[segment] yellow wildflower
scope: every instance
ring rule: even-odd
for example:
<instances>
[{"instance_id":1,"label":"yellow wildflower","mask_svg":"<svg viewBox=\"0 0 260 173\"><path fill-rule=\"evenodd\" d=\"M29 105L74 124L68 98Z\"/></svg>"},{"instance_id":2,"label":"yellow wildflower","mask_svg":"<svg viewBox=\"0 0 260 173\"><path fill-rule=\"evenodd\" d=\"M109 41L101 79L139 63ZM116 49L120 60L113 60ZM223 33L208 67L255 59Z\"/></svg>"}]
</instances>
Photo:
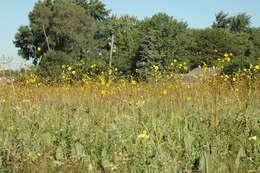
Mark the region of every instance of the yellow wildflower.
<instances>
[{"instance_id":1,"label":"yellow wildflower","mask_svg":"<svg viewBox=\"0 0 260 173\"><path fill-rule=\"evenodd\" d=\"M259 71L260 67L259 65L255 65L254 69L255 68L257 71L258 69Z\"/></svg>"},{"instance_id":2,"label":"yellow wildflower","mask_svg":"<svg viewBox=\"0 0 260 173\"><path fill-rule=\"evenodd\" d=\"M148 136L149 132L146 130L144 130L142 134L138 135L137 138L142 139L148 139L149 138L149 134Z\"/></svg>"},{"instance_id":3,"label":"yellow wildflower","mask_svg":"<svg viewBox=\"0 0 260 173\"><path fill-rule=\"evenodd\" d=\"M113 69L109 69L108 72L109 75L111 75L113 71L111 70Z\"/></svg>"},{"instance_id":4,"label":"yellow wildflower","mask_svg":"<svg viewBox=\"0 0 260 173\"><path fill-rule=\"evenodd\" d=\"M74 76L76 73L76 71L74 70L71 72Z\"/></svg>"},{"instance_id":5,"label":"yellow wildflower","mask_svg":"<svg viewBox=\"0 0 260 173\"><path fill-rule=\"evenodd\" d=\"M37 50L38 51L40 52L42 50L41 47L38 47Z\"/></svg>"},{"instance_id":6,"label":"yellow wildflower","mask_svg":"<svg viewBox=\"0 0 260 173\"><path fill-rule=\"evenodd\" d=\"M226 53L225 52L224 57L228 57L229 55L230 54Z\"/></svg>"},{"instance_id":7,"label":"yellow wildflower","mask_svg":"<svg viewBox=\"0 0 260 173\"><path fill-rule=\"evenodd\" d=\"M103 97L106 93L106 91L105 90L101 90L101 94Z\"/></svg>"},{"instance_id":8,"label":"yellow wildflower","mask_svg":"<svg viewBox=\"0 0 260 173\"><path fill-rule=\"evenodd\" d=\"M148 130L144 130L143 133L143 134L148 135L149 134Z\"/></svg>"},{"instance_id":9,"label":"yellow wildflower","mask_svg":"<svg viewBox=\"0 0 260 173\"><path fill-rule=\"evenodd\" d=\"M232 59L230 57L226 57L225 60L226 61L228 62Z\"/></svg>"},{"instance_id":10,"label":"yellow wildflower","mask_svg":"<svg viewBox=\"0 0 260 173\"><path fill-rule=\"evenodd\" d=\"M32 153L30 151L27 155L27 157L32 157Z\"/></svg>"},{"instance_id":11,"label":"yellow wildflower","mask_svg":"<svg viewBox=\"0 0 260 173\"><path fill-rule=\"evenodd\" d=\"M92 69L98 67L96 66L98 65L95 64L91 65L91 67Z\"/></svg>"},{"instance_id":12,"label":"yellow wildflower","mask_svg":"<svg viewBox=\"0 0 260 173\"><path fill-rule=\"evenodd\" d=\"M165 89L165 91L164 89L162 93L164 94L162 95L167 95L168 93L169 92Z\"/></svg>"},{"instance_id":13,"label":"yellow wildflower","mask_svg":"<svg viewBox=\"0 0 260 173\"><path fill-rule=\"evenodd\" d=\"M153 68L156 72L157 71L159 70L159 66L154 65Z\"/></svg>"},{"instance_id":14,"label":"yellow wildflower","mask_svg":"<svg viewBox=\"0 0 260 173\"><path fill-rule=\"evenodd\" d=\"M73 69L70 67L67 68L69 72L70 71Z\"/></svg>"},{"instance_id":15,"label":"yellow wildflower","mask_svg":"<svg viewBox=\"0 0 260 173\"><path fill-rule=\"evenodd\" d=\"M137 83L135 80L131 80L131 84L134 85L138 84Z\"/></svg>"},{"instance_id":16,"label":"yellow wildflower","mask_svg":"<svg viewBox=\"0 0 260 173\"><path fill-rule=\"evenodd\" d=\"M257 137L255 136L253 136L248 139L251 140L256 141L257 139Z\"/></svg>"}]
</instances>

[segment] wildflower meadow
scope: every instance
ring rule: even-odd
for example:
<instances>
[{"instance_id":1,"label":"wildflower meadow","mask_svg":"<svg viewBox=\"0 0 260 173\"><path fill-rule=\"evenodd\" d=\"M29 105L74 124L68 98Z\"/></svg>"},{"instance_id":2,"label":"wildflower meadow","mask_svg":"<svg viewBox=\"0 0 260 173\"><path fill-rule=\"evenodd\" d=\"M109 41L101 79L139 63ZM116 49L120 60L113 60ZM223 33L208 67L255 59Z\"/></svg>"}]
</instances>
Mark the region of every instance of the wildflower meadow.
<instances>
[{"instance_id":1,"label":"wildflower meadow","mask_svg":"<svg viewBox=\"0 0 260 173\"><path fill-rule=\"evenodd\" d=\"M0 56L0 173L260 173L260 27L256 27L259 16L251 17L251 13L256 12L257 2L247 2L240 0L232 2L221 1L211 2L204 0L199 2L169 1L117 1L85 0L27 0L21 3L16 0L3 2L3 10L0 10L0 16L4 16L0 32L0 39L1 53L8 54L14 50L15 57ZM177 16L171 16L163 12L157 13L149 17L124 15L120 16L107 7L104 2L121 10L127 9L138 14L150 14L155 10L165 10ZM206 23L211 14L205 14L221 8L230 9L230 14L219 10L210 26L197 26L199 24ZM191 28L181 15L187 16L197 27ZM24 9L29 10L27 21L19 18L24 16ZM235 13L239 6L249 13ZM8 39L4 38L14 30L18 30ZM12 43L13 50L6 48L8 43ZM19 60L28 64L18 67Z\"/></svg>"},{"instance_id":2,"label":"wildflower meadow","mask_svg":"<svg viewBox=\"0 0 260 173\"><path fill-rule=\"evenodd\" d=\"M75 68L61 65L63 71L59 82L51 83L40 78L30 70L20 74L21 76L8 84L0 86L0 111L1 115L0 124L0 144L1 148L0 157L1 172L156 172L193 172L214 173L233 172L240 173L251 172L258 173L260 160L259 150L260 145L259 110L260 103L259 72L259 66L255 65L232 76L215 73L210 76L205 74L213 69L201 66L201 76L194 81L189 81L188 74L182 75L171 73L162 74L157 67L151 67L152 76L149 81L141 81L135 78L117 78L117 69L112 69L101 73L94 78L91 74L82 74ZM98 66L93 64L90 68L97 71ZM77 80L78 76L82 76L82 80ZM177 63L177 67L184 66Z\"/></svg>"}]
</instances>

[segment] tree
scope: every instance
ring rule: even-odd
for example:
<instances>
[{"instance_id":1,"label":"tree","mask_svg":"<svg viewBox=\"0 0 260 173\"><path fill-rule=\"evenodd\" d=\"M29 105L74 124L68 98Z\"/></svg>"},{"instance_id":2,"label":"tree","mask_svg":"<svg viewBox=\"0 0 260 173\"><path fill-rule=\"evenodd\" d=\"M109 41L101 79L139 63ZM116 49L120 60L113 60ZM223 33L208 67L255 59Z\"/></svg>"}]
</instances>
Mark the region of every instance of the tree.
<instances>
[{"instance_id":1,"label":"tree","mask_svg":"<svg viewBox=\"0 0 260 173\"><path fill-rule=\"evenodd\" d=\"M217 20L213 22L212 28L225 28L225 29L229 28L230 22L230 18L229 18L227 13L225 13L222 11L221 11L215 15L216 19Z\"/></svg>"},{"instance_id":2,"label":"tree","mask_svg":"<svg viewBox=\"0 0 260 173\"><path fill-rule=\"evenodd\" d=\"M250 26L251 22L251 17L245 13L241 13L233 17L231 17L230 22L230 29L235 32L240 32L244 31Z\"/></svg>"},{"instance_id":3,"label":"tree","mask_svg":"<svg viewBox=\"0 0 260 173\"><path fill-rule=\"evenodd\" d=\"M46 0L35 4L33 11L29 13L30 26L22 26L19 28L14 41L15 46L19 48L18 52L23 58L28 59L32 58L34 63L43 66L42 62L46 62L47 58L50 62L53 58L45 56L49 54L48 51L60 51L70 56L74 62L87 57L89 54L98 53L97 47L98 41L94 39L95 34L97 31L97 25L94 19L90 16L85 13L85 9L78 5L67 0ZM48 55L52 55L55 53L52 53Z\"/></svg>"},{"instance_id":4,"label":"tree","mask_svg":"<svg viewBox=\"0 0 260 173\"><path fill-rule=\"evenodd\" d=\"M229 17L227 13L225 13L222 11L220 11L220 12L216 14L216 18L214 22L213 23L212 28L220 28L229 29L234 32L241 32L246 31L247 27L248 29L251 23L251 16L250 16L245 13L240 13L235 16L233 16Z\"/></svg>"},{"instance_id":5,"label":"tree","mask_svg":"<svg viewBox=\"0 0 260 173\"><path fill-rule=\"evenodd\" d=\"M252 52L252 56L254 56L256 60L259 57L260 53L260 27L258 28L248 28L246 31L246 33L250 34L249 35L249 39L252 43L253 45Z\"/></svg>"},{"instance_id":6,"label":"tree","mask_svg":"<svg viewBox=\"0 0 260 173\"><path fill-rule=\"evenodd\" d=\"M222 29L218 28L216 29L208 29L192 30L188 31L189 38L192 43L188 50L191 54L189 59L193 69L205 63L210 66L214 66L218 58L223 58L225 53L233 53L232 59L236 59L242 55L244 59L249 57L251 54L252 43L249 40L249 34L243 33L234 33L227 29Z\"/></svg>"},{"instance_id":7,"label":"tree","mask_svg":"<svg viewBox=\"0 0 260 173\"><path fill-rule=\"evenodd\" d=\"M141 24L140 29L142 33L141 38L142 38L137 54L136 64L136 68L143 70L151 66L156 65L162 67L167 64L174 59L184 59L186 51L185 52L185 47L188 40L185 39L185 32L187 29L187 24L184 22L180 22L167 15L163 13L159 13L150 18L145 19Z\"/></svg>"},{"instance_id":8,"label":"tree","mask_svg":"<svg viewBox=\"0 0 260 173\"><path fill-rule=\"evenodd\" d=\"M136 17L132 17L127 15L119 17L113 16L112 16L106 20L104 26L104 30L103 30L107 43L107 49L109 49L111 45L110 46L111 41L110 39L112 35L113 35L115 39L114 46L113 60L112 62L115 67L119 68L120 71L130 73L133 65L136 52L139 46L140 37L139 30L139 21Z\"/></svg>"},{"instance_id":9,"label":"tree","mask_svg":"<svg viewBox=\"0 0 260 173\"><path fill-rule=\"evenodd\" d=\"M105 4L98 0L89 0L91 1L83 0L73 0L74 3L84 8L86 13L87 14L93 17L95 20L100 22L103 21L109 16L110 10L109 10L105 8Z\"/></svg>"}]
</instances>

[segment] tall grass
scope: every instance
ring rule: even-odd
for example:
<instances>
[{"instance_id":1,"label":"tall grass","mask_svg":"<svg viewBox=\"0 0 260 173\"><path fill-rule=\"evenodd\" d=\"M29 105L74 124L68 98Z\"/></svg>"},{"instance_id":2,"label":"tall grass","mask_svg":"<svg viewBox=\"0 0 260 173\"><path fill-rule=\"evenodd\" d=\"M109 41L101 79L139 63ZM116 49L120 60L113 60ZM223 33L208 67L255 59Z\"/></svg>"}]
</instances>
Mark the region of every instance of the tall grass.
<instances>
[{"instance_id":1,"label":"tall grass","mask_svg":"<svg viewBox=\"0 0 260 173\"><path fill-rule=\"evenodd\" d=\"M243 82L238 82L234 84L219 82L188 84L166 82L129 84L121 83L112 83L107 87L94 82L83 86L79 85L49 86L28 85L24 86L0 86L0 168L1 172L37 172L41 173L50 172L119 172L158 172L181 173L260 173L260 91L259 84L250 87Z\"/></svg>"}]
</instances>

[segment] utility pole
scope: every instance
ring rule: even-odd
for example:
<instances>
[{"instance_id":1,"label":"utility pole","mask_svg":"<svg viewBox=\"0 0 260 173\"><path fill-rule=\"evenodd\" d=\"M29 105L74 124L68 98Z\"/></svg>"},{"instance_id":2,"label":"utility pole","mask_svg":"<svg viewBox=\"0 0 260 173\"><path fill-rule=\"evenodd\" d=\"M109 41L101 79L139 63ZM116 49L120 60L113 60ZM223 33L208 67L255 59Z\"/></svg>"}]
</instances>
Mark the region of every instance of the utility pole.
<instances>
[{"instance_id":1,"label":"utility pole","mask_svg":"<svg viewBox=\"0 0 260 173\"><path fill-rule=\"evenodd\" d=\"M113 67L112 66L112 58L114 50L114 34L112 34L111 39L111 48L110 53L109 64L109 68Z\"/></svg>"}]
</instances>

